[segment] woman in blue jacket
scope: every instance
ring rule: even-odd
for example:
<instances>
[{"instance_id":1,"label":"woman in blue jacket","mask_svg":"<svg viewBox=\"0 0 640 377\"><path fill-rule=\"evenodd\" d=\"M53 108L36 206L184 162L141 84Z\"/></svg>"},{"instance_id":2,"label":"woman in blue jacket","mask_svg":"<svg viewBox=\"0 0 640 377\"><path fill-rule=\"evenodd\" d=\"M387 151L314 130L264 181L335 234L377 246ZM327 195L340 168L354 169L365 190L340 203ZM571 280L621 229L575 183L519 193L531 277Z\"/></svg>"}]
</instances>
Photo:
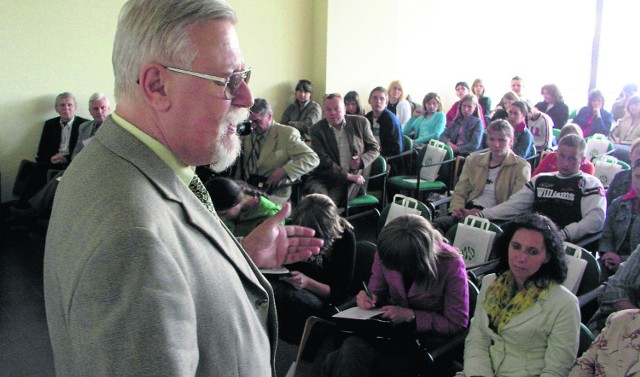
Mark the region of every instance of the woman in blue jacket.
<instances>
[{"instance_id":1,"label":"woman in blue jacket","mask_svg":"<svg viewBox=\"0 0 640 377\"><path fill-rule=\"evenodd\" d=\"M588 105L581 109L573 120L573 123L579 124L582 129L585 138L597 133L608 136L610 131L613 120L613 115L604 109L604 98L600 90L594 89L590 91L588 99Z\"/></svg>"},{"instance_id":2,"label":"woman in blue jacket","mask_svg":"<svg viewBox=\"0 0 640 377\"><path fill-rule=\"evenodd\" d=\"M479 150L482 142L483 128L481 120L473 115L478 105L477 97L471 94L467 94L460 99L459 106L458 115L450 125L445 130L438 140L448 144L452 149L455 155L459 155L466 156L475 151Z\"/></svg>"}]
</instances>

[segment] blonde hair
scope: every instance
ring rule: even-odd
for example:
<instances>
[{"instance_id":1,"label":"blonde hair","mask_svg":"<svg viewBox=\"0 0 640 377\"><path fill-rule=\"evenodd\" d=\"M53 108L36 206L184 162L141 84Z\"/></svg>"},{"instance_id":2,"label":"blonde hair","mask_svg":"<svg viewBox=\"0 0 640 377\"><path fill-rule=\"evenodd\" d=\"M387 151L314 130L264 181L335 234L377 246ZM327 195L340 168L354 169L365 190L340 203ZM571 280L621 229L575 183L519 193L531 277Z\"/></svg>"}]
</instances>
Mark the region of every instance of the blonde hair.
<instances>
[{"instance_id":1,"label":"blonde hair","mask_svg":"<svg viewBox=\"0 0 640 377\"><path fill-rule=\"evenodd\" d=\"M442 246L444 241L442 236L425 218L415 215L406 215L394 219L384 227L377 240L378 253L382 264L389 269L399 271L404 275L412 277L421 288L427 289L438 280L438 258L459 257L458 253Z\"/></svg>"},{"instance_id":2,"label":"blonde hair","mask_svg":"<svg viewBox=\"0 0 640 377\"><path fill-rule=\"evenodd\" d=\"M392 88L392 87L396 85L400 87L401 93L399 100L404 100L406 97L403 87L400 80L393 80L389 85L387 89L387 93L390 93Z\"/></svg>"}]
</instances>

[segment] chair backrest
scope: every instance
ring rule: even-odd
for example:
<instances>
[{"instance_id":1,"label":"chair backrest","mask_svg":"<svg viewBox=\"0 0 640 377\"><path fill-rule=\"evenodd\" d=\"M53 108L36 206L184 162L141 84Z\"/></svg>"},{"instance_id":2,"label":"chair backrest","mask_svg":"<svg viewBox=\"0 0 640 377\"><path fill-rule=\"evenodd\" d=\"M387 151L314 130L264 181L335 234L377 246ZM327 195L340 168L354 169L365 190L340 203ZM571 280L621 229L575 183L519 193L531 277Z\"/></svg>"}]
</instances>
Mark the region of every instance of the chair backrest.
<instances>
[{"instance_id":1,"label":"chair backrest","mask_svg":"<svg viewBox=\"0 0 640 377\"><path fill-rule=\"evenodd\" d=\"M580 323L579 342L579 346L578 351L576 356L579 357L585 353L588 349L595 338L591 331L587 327L584 323Z\"/></svg>"},{"instance_id":2,"label":"chair backrest","mask_svg":"<svg viewBox=\"0 0 640 377\"><path fill-rule=\"evenodd\" d=\"M568 254L573 255L576 249L580 249L581 253L581 259L585 260L587 263L585 270L577 290L576 295L579 296L595 289L600 285L600 276L601 272L599 264L593 254L587 250L576 245L564 241L565 251Z\"/></svg>"},{"instance_id":3,"label":"chair backrest","mask_svg":"<svg viewBox=\"0 0 640 377\"><path fill-rule=\"evenodd\" d=\"M386 178L388 174L387 163L386 159L380 154L372 163L368 179L367 187L367 191L383 191L383 195L386 187ZM384 200L384 198L381 199Z\"/></svg>"},{"instance_id":4,"label":"chair backrest","mask_svg":"<svg viewBox=\"0 0 640 377\"><path fill-rule=\"evenodd\" d=\"M475 312L475 308L477 303L477 299L479 294L479 288L470 280L468 280L469 298L469 318L471 318Z\"/></svg>"},{"instance_id":5,"label":"chair backrest","mask_svg":"<svg viewBox=\"0 0 640 377\"><path fill-rule=\"evenodd\" d=\"M406 135L403 135L403 152L405 152L409 151L413 149L413 143L414 145L413 139Z\"/></svg>"},{"instance_id":6,"label":"chair backrest","mask_svg":"<svg viewBox=\"0 0 640 377\"><path fill-rule=\"evenodd\" d=\"M599 155L592 160L595 169L594 174L601 182L604 187L608 187L611 182L613 178L619 171L623 170L626 165L628 169L629 165L622 161L620 161L616 158L612 156L608 155ZM622 164L618 163L621 162Z\"/></svg>"},{"instance_id":7,"label":"chair backrest","mask_svg":"<svg viewBox=\"0 0 640 377\"><path fill-rule=\"evenodd\" d=\"M362 289L362 282L368 283L371 275L371 270L377 248L375 244L369 241L358 241L356 244L356 252L354 270L352 283L349 290L349 295L354 296Z\"/></svg>"},{"instance_id":8,"label":"chair backrest","mask_svg":"<svg viewBox=\"0 0 640 377\"><path fill-rule=\"evenodd\" d=\"M614 146L612 142L604 135L596 133L596 134L590 136L585 138L587 145L585 151L585 155L587 159L591 160L597 156L606 154L609 152L614 150Z\"/></svg>"},{"instance_id":9,"label":"chair backrest","mask_svg":"<svg viewBox=\"0 0 640 377\"><path fill-rule=\"evenodd\" d=\"M388 214L393 203L389 203L388 205L384 207L381 213L377 223L377 229L378 235L386 223ZM421 211L421 216L431 222L433 218L433 214L430 208L425 204L417 200L418 205L417 209Z\"/></svg>"}]
</instances>

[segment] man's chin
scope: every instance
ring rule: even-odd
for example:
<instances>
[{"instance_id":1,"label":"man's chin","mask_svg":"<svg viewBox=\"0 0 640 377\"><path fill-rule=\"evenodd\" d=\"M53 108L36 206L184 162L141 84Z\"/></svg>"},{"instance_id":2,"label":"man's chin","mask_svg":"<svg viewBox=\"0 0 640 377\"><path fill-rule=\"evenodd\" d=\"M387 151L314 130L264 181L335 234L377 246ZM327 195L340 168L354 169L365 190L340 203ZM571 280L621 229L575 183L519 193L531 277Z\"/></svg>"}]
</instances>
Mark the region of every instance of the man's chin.
<instances>
[{"instance_id":1,"label":"man's chin","mask_svg":"<svg viewBox=\"0 0 640 377\"><path fill-rule=\"evenodd\" d=\"M228 137L228 139L218 144L215 153L214 158L214 162L208 166L210 169L216 172L221 172L232 166L240 154L241 148L240 140L238 136L234 134Z\"/></svg>"}]
</instances>

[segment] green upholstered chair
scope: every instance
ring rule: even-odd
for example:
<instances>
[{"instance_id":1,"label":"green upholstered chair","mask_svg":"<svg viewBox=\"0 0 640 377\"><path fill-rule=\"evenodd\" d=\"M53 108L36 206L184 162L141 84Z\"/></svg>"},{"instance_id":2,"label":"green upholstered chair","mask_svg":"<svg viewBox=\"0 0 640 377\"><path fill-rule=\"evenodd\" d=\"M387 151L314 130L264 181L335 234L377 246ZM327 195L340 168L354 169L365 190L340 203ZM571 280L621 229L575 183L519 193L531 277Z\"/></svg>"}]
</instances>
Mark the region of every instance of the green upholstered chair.
<instances>
[{"instance_id":1,"label":"green upholstered chair","mask_svg":"<svg viewBox=\"0 0 640 377\"><path fill-rule=\"evenodd\" d=\"M423 147L417 157L414 164L417 175L402 175L390 177L388 181L389 186L396 192L409 192L409 195L421 201L419 195L432 192L445 193L453 188L453 178L455 173L454 158L452 149L447 145L434 140L431 140L428 144ZM424 163L424 159L425 155L430 148L434 148L438 144L442 145L446 152L443 161L439 163ZM440 166L436 180L432 181L428 181L421 178L421 171L432 166Z\"/></svg>"}]
</instances>

